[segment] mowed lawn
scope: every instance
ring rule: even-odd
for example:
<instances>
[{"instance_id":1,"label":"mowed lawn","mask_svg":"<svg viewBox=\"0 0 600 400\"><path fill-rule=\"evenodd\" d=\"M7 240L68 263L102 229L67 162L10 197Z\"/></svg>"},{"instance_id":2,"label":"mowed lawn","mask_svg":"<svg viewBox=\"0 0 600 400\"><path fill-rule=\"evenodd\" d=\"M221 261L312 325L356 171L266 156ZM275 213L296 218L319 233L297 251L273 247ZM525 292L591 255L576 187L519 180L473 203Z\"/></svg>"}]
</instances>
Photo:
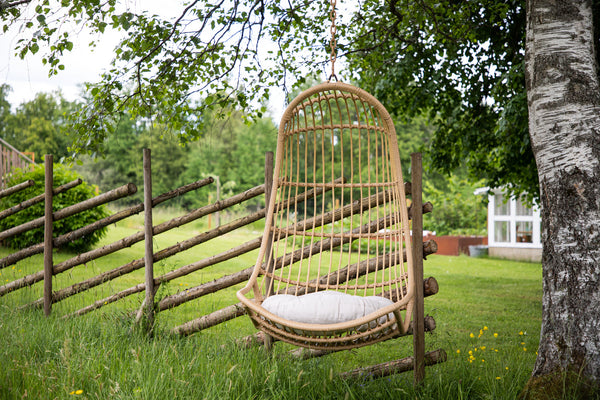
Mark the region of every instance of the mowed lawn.
<instances>
[{"instance_id":1,"label":"mowed lawn","mask_svg":"<svg viewBox=\"0 0 600 400\"><path fill-rule=\"evenodd\" d=\"M133 313L139 308L144 294L134 295L81 317L65 319L61 317L106 296L145 281L142 269L53 305L52 315L47 319L40 310L17 310L18 307L42 296L42 283L0 297L0 357L2 364L0 375L0 399L32 398L51 399L76 398L215 398L448 398L515 398L531 372L539 339L541 315L541 265L484 258L430 256L425 262L425 276L435 276L440 286L440 293L425 300L425 312L434 317L438 328L426 337L426 350L444 348L448 355L448 362L427 368L425 385L415 392L410 373L383 379L342 380L336 377L338 372L410 355L412 338L402 338L368 347L305 361L292 359L287 354L289 346L279 343L271 356L258 349L239 349L233 344L236 338L255 333L249 318L241 317L185 338L170 334L173 327L236 302L235 293L240 285L192 301L158 315L155 335L151 339L133 326ZM156 264L155 276L219 253L259 236L262 228L256 225L228 234ZM194 273L160 286L158 299L252 266L256 260L257 251ZM57 290L142 257L142 242L131 247L54 277L53 286ZM155 237L154 251L183 241L206 230L205 223L198 222ZM43 268L41 254L0 271L2 284ZM113 226L101 246L141 230L142 217L135 217ZM56 252L55 264L73 255ZM155 215L155 223L168 219L170 213ZM2 249L2 256L10 251Z\"/></svg>"}]
</instances>

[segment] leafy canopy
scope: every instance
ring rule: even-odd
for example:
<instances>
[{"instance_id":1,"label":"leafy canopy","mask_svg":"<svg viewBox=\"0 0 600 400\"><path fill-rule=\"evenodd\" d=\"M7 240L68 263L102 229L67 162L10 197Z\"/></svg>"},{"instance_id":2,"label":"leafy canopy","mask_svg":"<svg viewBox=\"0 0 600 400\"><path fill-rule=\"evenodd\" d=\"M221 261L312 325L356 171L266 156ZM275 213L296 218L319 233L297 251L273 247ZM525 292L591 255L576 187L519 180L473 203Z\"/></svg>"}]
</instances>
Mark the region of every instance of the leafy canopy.
<instances>
[{"instance_id":1,"label":"leafy canopy","mask_svg":"<svg viewBox=\"0 0 600 400\"><path fill-rule=\"evenodd\" d=\"M5 30L12 24L18 25L27 33L16 49L22 57L48 48L44 60L52 75L61 70L61 55L76 45L68 28L74 24L101 34L110 29L120 31L123 37L115 52L111 66L98 83L86 85L88 101L81 110L71 114L71 123L78 136L72 150L92 154L100 150L105 137L114 133L121 115L148 119L169 127L185 142L200 137L205 123L201 116L208 110L213 116L218 110L251 109L248 118L261 117L272 87L304 83L302 77L324 66L329 59L329 2L302 0L291 2L247 0L234 2L197 0L181 3L169 3L170 9L180 7L176 17L169 18L124 8L114 0L61 0L61 7L51 6L49 1L34 2L26 1L3 2L0 14ZM523 66L525 19L524 0L422 1L394 0L365 0L357 4L339 2L337 27L338 56L346 62L339 75L347 80L359 81L361 86L373 92L393 114L402 117L427 113L436 125L430 148L432 166L448 172L465 162L473 177L482 177L489 186L509 185L513 190L537 193L537 173L529 142Z\"/></svg>"}]
</instances>

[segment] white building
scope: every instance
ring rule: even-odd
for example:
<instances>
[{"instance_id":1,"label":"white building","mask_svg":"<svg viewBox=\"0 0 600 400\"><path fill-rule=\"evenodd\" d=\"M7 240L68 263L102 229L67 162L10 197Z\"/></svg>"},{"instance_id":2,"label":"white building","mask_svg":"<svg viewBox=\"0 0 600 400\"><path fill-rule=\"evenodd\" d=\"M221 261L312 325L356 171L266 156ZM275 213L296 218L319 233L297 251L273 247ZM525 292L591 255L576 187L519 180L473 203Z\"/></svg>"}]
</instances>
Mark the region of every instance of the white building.
<instances>
[{"instance_id":1,"label":"white building","mask_svg":"<svg viewBox=\"0 0 600 400\"><path fill-rule=\"evenodd\" d=\"M488 194L488 248L489 256L517 260L539 262L542 254L541 233L541 219L539 207L535 206L529 207L519 199L513 198L507 198L501 189L495 189L488 193L489 188L480 188L474 194Z\"/></svg>"}]
</instances>

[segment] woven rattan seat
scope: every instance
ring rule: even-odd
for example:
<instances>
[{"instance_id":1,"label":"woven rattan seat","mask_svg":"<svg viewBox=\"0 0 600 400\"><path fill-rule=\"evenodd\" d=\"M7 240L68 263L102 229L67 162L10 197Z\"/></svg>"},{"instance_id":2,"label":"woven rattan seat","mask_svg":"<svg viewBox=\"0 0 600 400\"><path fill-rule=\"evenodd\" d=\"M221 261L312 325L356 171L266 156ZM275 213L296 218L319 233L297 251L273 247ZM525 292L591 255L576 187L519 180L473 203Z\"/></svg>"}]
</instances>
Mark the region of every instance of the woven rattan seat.
<instances>
[{"instance_id":1,"label":"woven rattan seat","mask_svg":"<svg viewBox=\"0 0 600 400\"><path fill-rule=\"evenodd\" d=\"M413 261L408 213L395 129L389 114L380 102L363 90L342 82L326 82L303 92L287 107L279 127L273 182L263 239L255 269L248 283L238 294L255 326L273 338L308 348L338 350L358 347L405 334L410 324L415 287L412 271ZM316 324L300 322L278 316L261 307L265 298L277 294L290 294L298 296L318 291L337 291L358 296L382 296L391 300L392 304L351 321Z\"/></svg>"}]
</instances>

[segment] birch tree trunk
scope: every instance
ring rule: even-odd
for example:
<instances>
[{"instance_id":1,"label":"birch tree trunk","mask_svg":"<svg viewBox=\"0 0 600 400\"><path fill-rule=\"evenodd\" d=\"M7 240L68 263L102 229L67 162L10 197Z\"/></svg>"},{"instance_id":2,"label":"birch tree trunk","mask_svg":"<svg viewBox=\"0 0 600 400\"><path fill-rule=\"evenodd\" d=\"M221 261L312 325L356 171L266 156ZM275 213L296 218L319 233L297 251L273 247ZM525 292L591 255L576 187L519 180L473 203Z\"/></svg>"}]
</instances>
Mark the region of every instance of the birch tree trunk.
<instances>
[{"instance_id":1,"label":"birch tree trunk","mask_svg":"<svg viewBox=\"0 0 600 400\"><path fill-rule=\"evenodd\" d=\"M584 390L600 385L600 109L600 92L594 35L592 0L557 1L553 0L527 0L526 78L531 142L538 168L543 226L543 310L541 334L537 360L525 394L534 399L545 391L545 398L556 398L552 392L573 391L577 375L586 378L577 387Z\"/></svg>"}]
</instances>

